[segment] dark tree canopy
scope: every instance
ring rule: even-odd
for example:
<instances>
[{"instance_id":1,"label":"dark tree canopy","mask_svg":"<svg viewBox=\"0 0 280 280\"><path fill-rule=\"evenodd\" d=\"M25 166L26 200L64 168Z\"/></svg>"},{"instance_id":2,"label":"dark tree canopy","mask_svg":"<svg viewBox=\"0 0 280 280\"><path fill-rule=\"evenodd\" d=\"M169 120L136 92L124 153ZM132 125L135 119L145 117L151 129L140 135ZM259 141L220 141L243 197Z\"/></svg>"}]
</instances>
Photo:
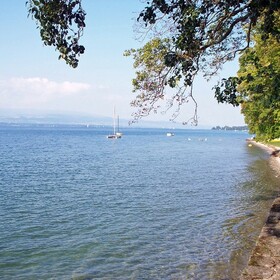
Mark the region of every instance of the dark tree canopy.
<instances>
[{"instance_id":1,"label":"dark tree canopy","mask_svg":"<svg viewBox=\"0 0 280 280\"><path fill-rule=\"evenodd\" d=\"M254 45L243 52L239 59L239 69L236 77L231 77L222 80L222 82L215 87L215 94L218 101L241 105L241 111L249 128L250 132L255 134L256 138L262 140L266 140L280 138L280 46L278 37L273 34L266 34L266 40L263 39L262 18L253 30L252 38ZM274 26L280 30L280 12L275 14Z\"/></svg>"},{"instance_id":2,"label":"dark tree canopy","mask_svg":"<svg viewBox=\"0 0 280 280\"><path fill-rule=\"evenodd\" d=\"M216 50L220 53L215 55L223 62L235 55L235 53L249 46L251 30L262 17L263 40L270 34L280 39L280 30L275 24L275 11L280 10L280 1L276 0L272 1L262 0L215 0L217 1L207 0L194 1L188 0L153 0L147 2L148 6L143 10L139 16L138 21L143 23L146 27L154 27L158 24L165 28L163 36L167 36L172 39L174 50L177 55L173 57L174 60L179 59L182 52L188 56L193 58L203 54L212 55Z\"/></svg>"},{"instance_id":3,"label":"dark tree canopy","mask_svg":"<svg viewBox=\"0 0 280 280\"><path fill-rule=\"evenodd\" d=\"M232 97L233 101L241 105L241 111L245 117L245 120L249 128L250 132L255 134L257 139L262 140L268 140L280 137L280 43L271 35L263 42L261 35L257 33L254 36L255 45L244 52L240 58L240 68L237 74L237 77L233 77L223 80L222 84L216 87L216 94L220 102L228 102L228 98ZM229 81L235 81L231 84ZM280 19L279 24L280 27Z\"/></svg>"},{"instance_id":4,"label":"dark tree canopy","mask_svg":"<svg viewBox=\"0 0 280 280\"><path fill-rule=\"evenodd\" d=\"M28 8L29 15L34 18L40 31L41 38L45 45L49 46L53 46L60 52L59 59L64 59L66 63L75 68L78 66L78 57L84 53L85 47L79 44L79 40L82 36L85 25L85 16L86 14L81 5L81 0L28 0L26 4Z\"/></svg>"},{"instance_id":5,"label":"dark tree canopy","mask_svg":"<svg viewBox=\"0 0 280 280\"><path fill-rule=\"evenodd\" d=\"M274 123L274 127L270 126L269 136L279 135L279 78L277 65L280 64L279 51L277 47L280 43L280 0L150 0L139 15L137 31L145 36L151 35L151 39L142 48L127 50L124 55L133 57L137 76L133 80L133 90L136 94L135 100L130 104L138 109L133 116L135 121L153 112L157 113L163 102L167 103L167 110L176 107L171 119L177 118L181 106L190 100L195 104L194 116L190 119L195 125L197 121L197 104L193 95L193 87L196 75L201 71L208 80L221 69L224 63L234 59L237 54L242 56L239 74L237 77L224 78L215 88L215 96L218 102L229 103L235 106L242 104L242 109L246 122L256 123L259 115L262 120L260 125ZM29 13L36 22L42 39L45 45L54 46L60 53L59 58L63 59L74 68L78 66L78 59L85 49L79 42L85 26L85 12L82 8L80 0L27 0L26 4L28 8ZM274 50L273 62L267 67L266 62L261 59L263 51L270 52L266 45L273 42ZM253 130L257 130L264 135L269 133L264 128L259 129L249 125ZM250 71L253 64L256 69L253 76ZM256 109L264 111L260 114L256 113ZM240 73L246 73L245 78ZM258 94L258 100L254 97ZM258 60L263 63L257 64Z\"/></svg>"},{"instance_id":6,"label":"dark tree canopy","mask_svg":"<svg viewBox=\"0 0 280 280\"><path fill-rule=\"evenodd\" d=\"M132 105L139 108L136 119L146 115L148 110L158 109L154 102L154 96L151 102L152 106L147 107L151 93L148 85L152 82L154 87L162 88L159 91L162 97L172 88L180 89L180 100L188 101L193 96L192 87L197 73L202 72L208 79L219 71L225 62L232 60L235 56L250 47L251 41L251 32L258 22L262 22L260 28L264 42L270 34L280 41L280 30L275 22L277 16L276 12L280 10L280 1L250 0L233 0L229 1L221 0L212 1L208 0L195 1L185 0L151 0L140 14L138 18L140 32L152 33L152 36L168 41L168 49L163 59L163 69L156 78L151 81L150 77L143 82L143 72L150 72L144 62L139 65L135 65L137 70L134 82L142 78L142 87L134 87L134 91L139 93ZM146 47L134 50L131 53L135 59L139 59ZM228 96L226 101L234 105L238 105L232 96ZM233 79L226 82L228 87L237 81ZM178 96L178 90L173 97L173 102ZM155 53L160 50L153 48L152 52ZM197 121L195 115L193 121Z\"/></svg>"}]
</instances>

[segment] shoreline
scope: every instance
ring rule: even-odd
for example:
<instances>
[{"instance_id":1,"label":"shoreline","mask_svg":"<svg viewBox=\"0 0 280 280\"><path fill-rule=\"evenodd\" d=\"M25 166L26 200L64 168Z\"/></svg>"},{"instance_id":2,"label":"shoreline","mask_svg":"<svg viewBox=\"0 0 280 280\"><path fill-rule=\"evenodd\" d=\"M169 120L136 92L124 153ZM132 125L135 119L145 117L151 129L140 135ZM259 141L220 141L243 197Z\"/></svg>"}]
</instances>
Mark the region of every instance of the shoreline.
<instances>
[{"instance_id":1,"label":"shoreline","mask_svg":"<svg viewBox=\"0 0 280 280\"><path fill-rule=\"evenodd\" d=\"M270 280L280 280L280 196L278 196L273 202L271 207L266 221L256 242L256 246L251 253L249 260L239 279L240 280L259 280L263 279ZM253 140L248 140L249 145L253 145L258 147L266 151L270 154L270 165L275 172L280 178L280 152L276 153L276 155L272 155L272 153L279 150L279 148L274 146L267 145L257 142Z\"/></svg>"}]
</instances>

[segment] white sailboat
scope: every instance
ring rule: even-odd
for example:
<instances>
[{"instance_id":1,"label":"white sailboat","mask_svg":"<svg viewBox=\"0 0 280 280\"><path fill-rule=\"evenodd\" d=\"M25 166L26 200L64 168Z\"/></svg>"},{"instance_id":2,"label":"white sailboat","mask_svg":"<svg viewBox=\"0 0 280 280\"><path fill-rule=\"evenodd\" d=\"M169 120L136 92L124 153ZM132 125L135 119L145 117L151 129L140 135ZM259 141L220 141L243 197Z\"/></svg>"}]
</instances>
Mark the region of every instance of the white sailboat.
<instances>
[{"instance_id":1,"label":"white sailboat","mask_svg":"<svg viewBox=\"0 0 280 280\"><path fill-rule=\"evenodd\" d=\"M122 133L120 132L119 131L119 116L118 119L118 130L116 133L116 122L115 118L116 120L115 113L115 108L114 106L113 122L113 134L108 135L107 138L110 139L117 139L122 137Z\"/></svg>"},{"instance_id":2,"label":"white sailboat","mask_svg":"<svg viewBox=\"0 0 280 280\"><path fill-rule=\"evenodd\" d=\"M119 137L117 138L121 138L123 134L123 133L119 131L119 116L117 116L117 130L115 134L117 136Z\"/></svg>"}]
</instances>

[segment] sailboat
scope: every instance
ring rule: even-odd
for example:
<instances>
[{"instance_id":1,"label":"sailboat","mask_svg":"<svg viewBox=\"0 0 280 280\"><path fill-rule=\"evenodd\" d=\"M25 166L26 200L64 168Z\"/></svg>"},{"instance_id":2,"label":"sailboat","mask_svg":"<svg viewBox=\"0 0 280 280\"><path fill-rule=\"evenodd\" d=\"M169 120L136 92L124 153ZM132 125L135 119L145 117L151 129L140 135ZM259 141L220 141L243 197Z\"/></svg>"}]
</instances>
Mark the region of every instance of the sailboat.
<instances>
[{"instance_id":1,"label":"sailboat","mask_svg":"<svg viewBox=\"0 0 280 280\"><path fill-rule=\"evenodd\" d=\"M117 116L117 130L115 134L118 138L121 138L123 134L123 133L119 131L119 116Z\"/></svg>"},{"instance_id":2,"label":"sailboat","mask_svg":"<svg viewBox=\"0 0 280 280\"><path fill-rule=\"evenodd\" d=\"M118 119L118 129L116 133L116 129L115 112L115 108L114 106L113 122L113 134L108 135L107 138L110 139L117 139L122 137L122 133L120 132L119 131L119 116Z\"/></svg>"}]
</instances>

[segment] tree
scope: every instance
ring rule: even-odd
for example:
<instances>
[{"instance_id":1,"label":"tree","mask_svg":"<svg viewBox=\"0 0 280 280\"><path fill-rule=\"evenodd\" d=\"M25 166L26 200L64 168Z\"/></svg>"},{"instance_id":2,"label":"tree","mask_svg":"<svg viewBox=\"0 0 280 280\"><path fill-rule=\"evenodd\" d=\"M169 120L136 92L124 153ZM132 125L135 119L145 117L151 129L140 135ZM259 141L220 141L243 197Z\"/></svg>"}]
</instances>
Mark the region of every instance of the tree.
<instances>
[{"instance_id":1,"label":"tree","mask_svg":"<svg viewBox=\"0 0 280 280\"><path fill-rule=\"evenodd\" d=\"M251 30L262 17L262 39L267 40L270 33L280 42L280 31L275 22L276 13L280 8L280 1L250 0L234 0L228 1L220 0L214 1L206 0L198 1L176 0L153 0L147 2L147 7L139 14L139 32L152 32L154 37L163 41L160 45L165 44L165 53L161 61L161 72L152 82L153 88L157 88L158 99L164 98L170 88L177 88L171 100L178 100L179 107L190 98L194 101L192 87L196 76L199 71L203 72L205 77L209 78L217 73L225 62L232 60L236 55L249 47L251 43ZM151 69L150 65L159 63L157 57L151 56L149 52L156 53L160 51L156 46L149 48L152 41L147 43L144 47L137 50L132 50L126 53L132 55L135 61L136 77L133 82L134 86L134 91L138 93L132 105L140 108L136 114L136 120L146 115L149 110L157 109L155 94L151 94L151 88L146 86L152 81L147 74ZM145 53L145 57L150 57L149 64L137 63ZM136 83L146 77L145 83ZM195 109L193 121L197 122ZM235 83L234 78L230 82ZM157 61L153 62L154 57ZM150 102L151 106L147 106Z\"/></svg>"},{"instance_id":2,"label":"tree","mask_svg":"<svg viewBox=\"0 0 280 280\"><path fill-rule=\"evenodd\" d=\"M239 83L236 90L239 92L238 99L242 109L241 112L245 115L245 120L251 132L256 134L256 138L263 140L275 139L280 137L280 44L274 37L270 36L264 43L260 36L256 34L255 39L256 43L254 47L247 50L240 58L240 69L238 72Z\"/></svg>"},{"instance_id":3,"label":"tree","mask_svg":"<svg viewBox=\"0 0 280 280\"><path fill-rule=\"evenodd\" d=\"M140 70L136 72L136 77L132 82L134 88L134 92L140 91L135 100L130 104L138 109L133 115L135 123L140 118L148 115L152 112L157 113L160 107L159 102L167 98L167 110L172 107L176 107L175 111L171 119L175 119L179 113L180 107L187 99L192 98L191 94L186 96L185 91L185 87L179 85L179 79L174 72L172 68L170 69L165 65L172 62L172 55L169 54L170 44L171 43L169 39L163 39L155 38L150 41L142 48L137 50L133 49L129 50L124 53L125 56L133 56L134 60L134 67ZM165 90L167 86L175 89L175 93L168 99ZM186 75L186 81L190 86L192 83L192 77ZM189 67L188 63L192 63L187 61L183 61L183 67ZM196 113L192 120L196 122ZM192 100L196 103L194 99Z\"/></svg>"},{"instance_id":4,"label":"tree","mask_svg":"<svg viewBox=\"0 0 280 280\"><path fill-rule=\"evenodd\" d=\"M250 132L256 134L256 138L262 140L268 140L280 137L280 45L277 37L271 34L266 36L266 41L263 40L263 30L257 25L253 33L252 38L254 42L254 46L246 50L239 59L240 67L236 77L231 77L227 79L223 79L221 84L215 87L215 95L219 102L226 102L235 105L241 105L241 111L245 117L245 121L248 125ZM274 25L280 27L280 18L279 16L274 20Z\"/></svg>"},{"instance_id":5,"label":"tree","mask_svg":"<svg viewBox=\"0 0 280 280\"><path fill-rule=\"evenodd\" d=\"M78 57L83 54L85 49L84 46L79 44L79 41L83 33L83 30L85 26L85 16L86 14L81 5L81 0L28 0L26 4L28 8L29 15L35 20L40 31L41 38L45 45L49 46L53 46L60 52L59 59L64 59L66 63L75 68L78 66Z\"/></svg>"},{"instance_id":6,"label":"tree","mask_svg":"<svg viewBox=\"0 0 280 280\"><path fill-rule=\"evenodd\" d=\"M252 45L251 36L252 30L259 25L261 39L266 43L272 36L279 44L280 40L280 29L278 24L280 5L280 0L199 0L195 1L189 0L150 0L138 17L139 28L138 32L150 33L153 38L140 49L126 51L124 55L132 55L135 61L136 77L133 81L134 90L137 94L136 98L131 104L139 109L134 116L136 120L152 112L157 112L160 106L161 101L167 100L167 109L175 106L174 119L178 114L181 105L191 100L195 103L194 117L190 120L197 124L197 105L193 96L193 85L198 72L203 72L206 78L210 78L218 72L224 63L235 58L236 54L242 53ZM60 53L59 58L63 59L73 67L78 67L78 57L84 53L85 48L79 44L79 40L82 35L85 24L85 12L82 8L80 0L27 0L28 12L35 20L40 31L41 37L45 45L54 46ZM216 90L217 101L230 103L237 107L239 103L237 99L237 85L240 81L235 76L223 81L225 90L218 86Z\"/></svg>"}]
</instances>

